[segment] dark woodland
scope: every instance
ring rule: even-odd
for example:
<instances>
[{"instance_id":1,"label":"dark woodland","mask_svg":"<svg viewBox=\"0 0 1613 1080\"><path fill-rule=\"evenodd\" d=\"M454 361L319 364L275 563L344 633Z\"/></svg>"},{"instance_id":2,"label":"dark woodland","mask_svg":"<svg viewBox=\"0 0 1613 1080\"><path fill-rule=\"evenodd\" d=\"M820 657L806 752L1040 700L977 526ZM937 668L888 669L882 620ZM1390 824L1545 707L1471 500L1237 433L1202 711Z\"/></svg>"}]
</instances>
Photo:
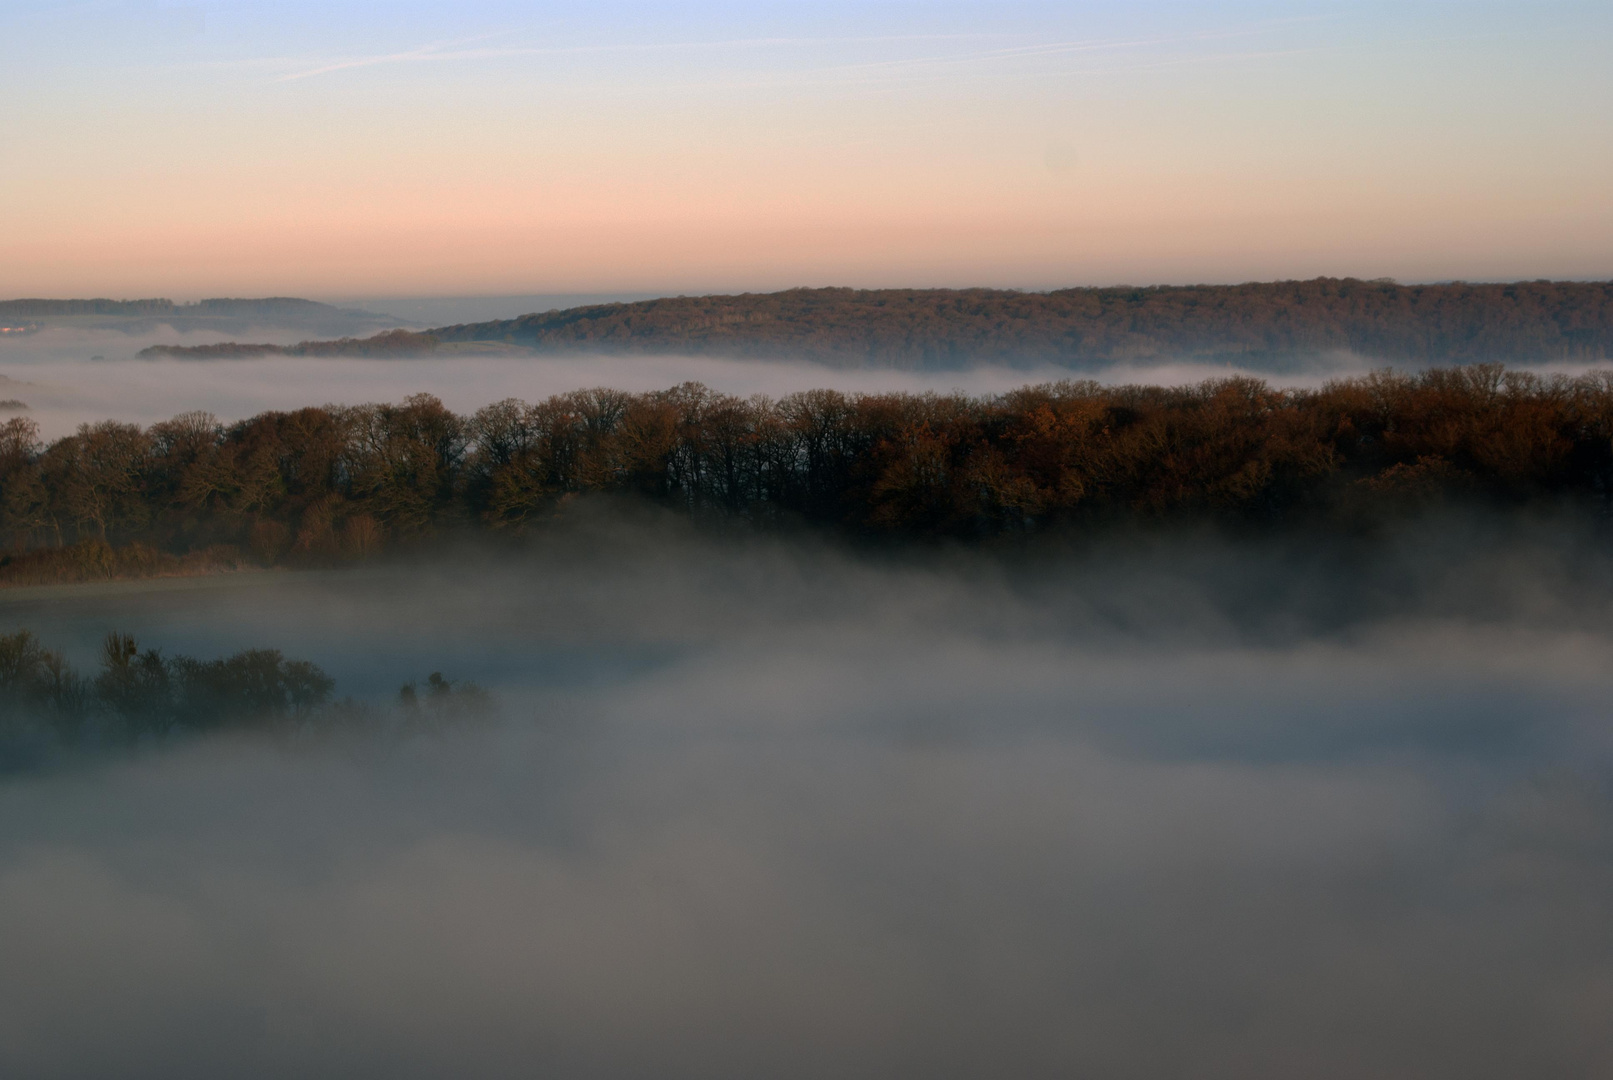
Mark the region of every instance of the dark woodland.
<instances>
[{"instance_id":1,"label":"dark woodland","mask_svg":"<svg viewBox=\"0 0 1613 1080\"><path fill-rule=\"evenodd\" d=\"M384 356L426 351L448 344L493 342L551 352L677 353L810 360L842 367L959 368L978 363L1088 368L1107 364L1190 360L1290 367L1333 354L1351 353L1403 366L1605 359L1613 355L1613 282L1403 285L1381 281L1318 279L1228 286L1078 288L1042 293L995 290L904 290L798 289L778 293L674 298L573 308L505 320L289 346L232 344L148 349L145 355L199 358L239 357L268 354Z\"/></svg>"},{"instance_id":2,"label":"dark woodland","mask_svg":"<svg viewBox=\"0 0 1613 1080\"><path fill-rule=\"evenodd\" d=\"M114 750L142 744L163 744L188 736L231 730L325 733L337 728L389 729L401 734L431 733L459 723L491 718L496 708L489 693L472 683L451 681L434 672L423 683L403 685L390 709L333 696L336 682L314 663L286 658L276 649L252 649L209 661L140 647L131 635L115 632L105 636L97 675L81 675L60 651L46 648L29 630L0 634L0 772L36 764L56 750Z\"/></svg>"},{"instance_id":3,"label":"dark woodland","mask_svg":"<svg viewBox=\"0 0 1613 1080\"><path fill-rule=\"evenodd\" d=\"M979 539L1125 523L1218 522L1252 528L1310 525L1347 531L1453 500L1504 506L1577 506L1603 514L1613 498L1613 375L1547 378L1486 365L1404 374L1385 371L1308 390L1281 390L1245 377L1171 388L1070 381L1024 388L995 398L899 394L850 395L824 390L742 401L693 383L642 395L599 389L564 394L533 405L510 399L462 417L425 394L398 404L274 411L228 425L194 412L147 428L106 420L44 446L26 417L0 424L0 582L23 583L182 572L209 564L326 565L470 531L516 534L540 525L580 494L612 493L690 512L767 526L803 523L858 537Z\"/></svg>"}]
</instances>

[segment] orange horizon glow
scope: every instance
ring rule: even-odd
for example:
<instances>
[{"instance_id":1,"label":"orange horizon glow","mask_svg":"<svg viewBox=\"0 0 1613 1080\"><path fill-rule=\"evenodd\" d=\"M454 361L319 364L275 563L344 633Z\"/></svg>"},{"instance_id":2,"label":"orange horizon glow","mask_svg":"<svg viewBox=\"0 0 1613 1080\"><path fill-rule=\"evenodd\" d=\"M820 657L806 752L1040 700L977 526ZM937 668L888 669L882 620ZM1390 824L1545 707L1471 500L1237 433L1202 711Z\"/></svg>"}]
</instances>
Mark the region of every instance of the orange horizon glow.
<instances>
[{"instance_id":1,"label":"orange horizon glow","mask_svg":"<svg viewBox=\"0 0 1613 1080\"><path fill-rule=\"evenodd\" d=\"M389 51L337 60L286 56L217 16L158 61L92 71L93 40L0 75L14 104L0 186L9 221L0 236L0 296L408 295L769 290L800 285L1049 287L1348 276L1419 280L1613 277L1613 143L1597 138L1608 81L1581 27L1484 9L1472 34L1434 9L1364 20L1233 16L1231 5L1187 27L1185 15L1145 36L1123 16L1037 11L1012 25L981 14L949 37L771 37L725 45L719 26L678 30L713 46L602 45L605 23L571 31L582 43L429 52Z\"/></svg>"}]
</instances>

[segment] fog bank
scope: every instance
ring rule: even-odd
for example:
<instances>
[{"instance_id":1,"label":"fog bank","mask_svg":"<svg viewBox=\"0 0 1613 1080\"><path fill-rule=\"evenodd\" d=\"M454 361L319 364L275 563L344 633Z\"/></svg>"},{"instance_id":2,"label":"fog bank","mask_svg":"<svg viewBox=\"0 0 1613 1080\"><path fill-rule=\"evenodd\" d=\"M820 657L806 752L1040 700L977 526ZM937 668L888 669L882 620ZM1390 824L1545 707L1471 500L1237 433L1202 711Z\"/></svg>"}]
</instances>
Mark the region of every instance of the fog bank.
<instances>
[{"instance_id":1,"label":"fog bank","mask_svg":"<svg viewBox=\"0 0 1613 1080\"><path fill-rule=\"evenodd\" d=\"M324 663L349 692L380 696L428 664L490 684L506 702L507 725L438 739L295 749L247 739L215 739L104 765L0 780L0 1073L33 1076L971 1076L1597 1076L1613 1065L1613 791L1606 703L1613 683L1613 579L1594 535L1456 521L1408 533L1365 566L1325 552L1139 538L1007 560L977 554L855 555L802 540L710 537L652 515L625 520L601 509L516 556L481 554L344 575L268 574L199 584L24 590L0 596L0 627L26 626L84 656L110 621L156 646L205 655L270 644Z\"/></svg>"},{"instance_id":2,"label":"fog bank","mask_svg":"<svg viewBox=\"0 0 1613 1080\"><path fill-rule=\"evenodd\" d=\"M489 403L513 396L530 402L576 389L603 386L636 393L696 380L727 394L780 396L797 391L829 387L848 392L960 392L989 396L1025 385L1071 378L1094 378L1101 382L1180 385L1237 374L1252 374L1278 386L1315 386L1329 378L1364 372L1374 366L1363 359L1329 370L1281 376L1208 365L1117 367L1091 372L993 367L933 373L886 370L838 370L816 365L694 357L530 356L398 359L268 358L216 361L52 359L0 346L0 399L23 401L47 439L71 433L81 423L111 419L148 425L194 409L209 412L228 422L271 410L289 410L311 405L400 401L413 393L433 393L456 411L468 414ZM1586 368L1561 366L1536 371L1576 373Z\"/></svg>"},{"instance_id":3,"label":"fog bank","mask_svg":"<svg viewBox=\"0 0 1613 1080\"><path fill-rule=\"evenodd\" d=\"M819 366L682 357L476 357L388 360L274 357L232 361L123 360L5 363L5 350L0 351L0 397L23 401L47 438L71 433L81 423L109 419L150 424L190 410L208 411L228 422L271 410L289 410L311 405L400 401L413 393L432 393L465 415L508 396L534 401L576 389L604 386L631 392L651 391L693 380L741 397L760 392L771 396L828 386L850 391L919 391L997 393L1032 382L1070 377L1070 372L981 368L969 372L931 375L890 371L837 372Z\"/></svg>"}]
</instances>

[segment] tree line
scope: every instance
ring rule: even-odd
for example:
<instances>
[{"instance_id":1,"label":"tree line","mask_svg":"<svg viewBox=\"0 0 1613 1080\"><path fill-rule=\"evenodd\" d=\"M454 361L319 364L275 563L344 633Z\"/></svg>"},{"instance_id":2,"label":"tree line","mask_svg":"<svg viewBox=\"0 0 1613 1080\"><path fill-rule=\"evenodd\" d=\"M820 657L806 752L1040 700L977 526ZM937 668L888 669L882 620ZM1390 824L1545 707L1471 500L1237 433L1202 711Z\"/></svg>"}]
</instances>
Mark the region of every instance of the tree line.
<instances>
[{"instance_id":1,"label":"tree line","mask_svg":"<svg viewBox=\"0 0 1613 1080\"><path fill-rule=\"evenodd\" d=\"M329 340L310 340L291 345L227 342L196 346L155 345L141 350L138 356L147 359L167 357L181 359L240 360L274 356L341 358L406 358L433 352L442 342L433 334L394 329L363 338L346 337Z\"/></svg>"},{"instance_id":2,"label":"tree line","mask_svg":"<svg viewBox=\"0 0 1613 1080\"><path fill-rule=\"evenodd\" d=\"M1507 505L1547 501L1605 508L1613 494L1613 373L1548 378L1487 365L1405 374L1383 371L1310 389L1278 389L1242 376L1175 388L1064 381L988 397L807 391L777 399L732 397L693 383L643 395L593 388L534 403L506 400L461 417L427 394L393 404L272 411L228 425L194 412L148 427L105 420L44 445L27 417L0 424L0 579L27 580L27 567L81 560L95 576L116 576L121 565L160 573L162 560L218 551L264 564L337 562L459 531L526 531L585 493L612 493L759 524L805 522L866 536L977 538L1103 523L1213 518L1256 525L1318 521L1331 525L1401 513L1440 498L1469 498Z\"/></svg>"},{"instance_id":3,"label":"tree line","mask_svg":"<svg viewBox=\"0 0 1613 1080\"><path fill-rule=\"evenodd\" d=\"M293 731L392 726L405 732L438 730L461 721L486 718L494 711L491 697L474 683L449 681L439 673L430 674L423 688L412 682L401 687L391 712L350 699L333 700L334 680L313 663L285 658L279 650L253 649L210 661L141 648L131 635L114 632L105 637L96 676L81 675L59 650L47 649L30 631L20 630L0 636L0 767L20 749L40 751L52 743L67 749L112 749L142 744L161 744L185 737L232 729Z\"/></svg>"},{"instance_id":4,"label":"tree line","mask_svg":"<svg viewBox=\"0 0 1613 1080\"><path fill-rule=\"evenodd\" d=\"M1325 279L1232 285L1079 288L1040 293L985 289L913 290L797 289L776 293L672 298L581 307L437 329L418 335L273 346L153 347L146 354L201 358L288 353L298 355L393 355L401 351L430 351L440 343L503 342L549 352L660 352L810 360L847 367L956 368L978 363L1080 367L1183 359L1281 366L1343 351L1407 367L1480 362L1531 363L1556 359L1606 359L1613 355L1613 282L1400 285L1392 281Z\"/></svg>"}]
</instances>

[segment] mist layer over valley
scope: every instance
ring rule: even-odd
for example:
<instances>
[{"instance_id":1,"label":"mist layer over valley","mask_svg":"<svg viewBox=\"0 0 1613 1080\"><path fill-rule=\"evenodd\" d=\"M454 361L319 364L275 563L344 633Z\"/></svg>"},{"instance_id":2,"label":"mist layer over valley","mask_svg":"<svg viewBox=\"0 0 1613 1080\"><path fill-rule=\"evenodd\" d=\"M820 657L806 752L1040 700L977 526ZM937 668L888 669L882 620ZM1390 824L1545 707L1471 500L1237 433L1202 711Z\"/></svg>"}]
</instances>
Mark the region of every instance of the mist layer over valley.
<instances>
[{"instance_id":1,"label":"mist layer over valley","mask_svg":"<svg viewBox=\"0 0 1613 1080\"><path fill-rule=\"evenodd\" d=\"M542 355L493 345L482 351L403 354L383 358L258 356L247 359L136 359L135 353L152 345L214 340L217 335L49 329L25 338L0 341L0 416L24 414L36 421L47 439L69 434L80 425L109 419L148 425L188 411L205 411L228 423L271 410L292 410L312 404L358 405L430 392L454 410L469 413L488 403L510 397L533 400L599 385L637 393L694 380L726 394L777 396L827 387L849 393L928 392L985 395L1007 392L1024 384L1069 378L1070 370L1048 366L1012 367L986 364L932 371L885 368L832 368L818 363L696 355L599 354ZM1084 373L1105 383L1183 384L1217 376L1252 374L1282 386L1313 386L1328 378L1365 372L1375 365L1372 359L1341 354L1324 363L1282 373L1250 371L1224 363L1118 364ZM258 330L257 340L297 341L298 329ZM1540 364L1539 371L1576 373L1598 365L1583 363Z\"/></svg>"},{"instance_id":2,"label":"mist layer over valley","mask_svg":"<svg viewBox=\"0 0 1613 1080\"><path fill-rule=\"evenodd\" d=\"M1018 369L988 366L945 372L917 372L886 369L834 370L811 364L680 356L509 356L415 357L390 360L268 357L248 361L90 360L81 357L49 358L19 346L0 345L0 415L28 415L48 439L72 433L79 425L108 419L150 425L184 412L204 411L228 423L272 410L290 411L313 403L347 405L399 400L416 393L431 393L457 412L469 413L488 403L510 397L533 400L599 385L637 393L693 381L741 398L759 393L771 397L827 387L849 393L963 393L977 396L1004 393L1028 384L1069 378L1069 371L1052 368ZM1089 374L1101 384L1186 385L1210 378L1257 377L1276 387L1316 387L1330 379L1363 374L1377 366L1370 358L1342 356L1325 368L1277 375L1226 365L1181 364L1108 367ZM1514 369L1569 376L1608 368L1606 364L1552 363Z\"/></svg>"},{"instance_id":3,"label":"mist layer over valley","mask_svg":"<svg viewBox=\"0 0 1613 1080\"><path fill-rule=\"evenodd\" d=\"M1599 282L1403 285L1392 282L1321 278L1230 286L1080 288L1052 291L795 289L768 294L633 299L579 296L440 299L399 304L417 318L484 319L443 326L296 299L172 301L0 301L0 410L27 406L50 437L103 418L146 423L198 409L231 421L270 409L391 400L426 391L464 412L505 397L534 399L596 385L637 392L693 380L738 396L827 388L851 392L1003 392L1018 385L1078 376L1106 383L1182 384L1214 376L1249 375L1283 386L1310 386L1377 368L1502 363L1516 370L1575 373L1606 365L1613 342L1613 287ZM566 306L485 321L523 302Z\"/></svg>"},{"instance_id":4,"label":"mist layer over valley","mask_svg":"<svg viewBox=\"0 0 1613 1080\"><path fill-rule=\"evenodd\" d=\"M271 410L290 411L313 403L350 405L399 400L416 393L431 393L456 410L468 413L508 396L532 400L599 385L630 391L647 391L693 380L741 397L758 393L774 396L831 385L848 392L1005 392L1037 378L1056 379L1068 374L1053 370L1021 371L984 367L965 372L917 373L883 370L834 372L816 365L690 357L518 357L514 356L424 357L393 359L266 358L241 361L106 360L18 358L21 351L0 347L0 398L16 400L28 408L0 415L24 414L37 421L47 439L71 433L81 424L110 419L147 425L186 411L202 410L230 422ZM1147 373L1162 381L1175 382L1231 370L1183 368ZM1127 369L1108 374L1116 382L1136 373Z\"/></svg>"},{"instance_id":5,"label":"mist layer over valley","mask_svg":"<svg viewBox=\"0 0 1613 1080\"><path fill-rule=\"evenodd\" d=\"M23 1076L588 1075L1589 1076L1613 1066L1604 1017L1613 998L1613 749L1606 709L1613 669L1613 566L1598 528L1548 517L1460 515L1409 521L1365 548L1155 532L1051 543L1007 557L960 549L859 553L803 537L715 533L640 507L593 500L519 551L480 549L352 571L0 592L0 629L27 627L87 666L108 629L200 657L267 645L324 665L345 692L380 701L430 666L486 685L500 700L503 723L411 737L358 735L321 743L243 734L155 743L0 778L0 1072Z\"/></svg>"}]
</instances>

